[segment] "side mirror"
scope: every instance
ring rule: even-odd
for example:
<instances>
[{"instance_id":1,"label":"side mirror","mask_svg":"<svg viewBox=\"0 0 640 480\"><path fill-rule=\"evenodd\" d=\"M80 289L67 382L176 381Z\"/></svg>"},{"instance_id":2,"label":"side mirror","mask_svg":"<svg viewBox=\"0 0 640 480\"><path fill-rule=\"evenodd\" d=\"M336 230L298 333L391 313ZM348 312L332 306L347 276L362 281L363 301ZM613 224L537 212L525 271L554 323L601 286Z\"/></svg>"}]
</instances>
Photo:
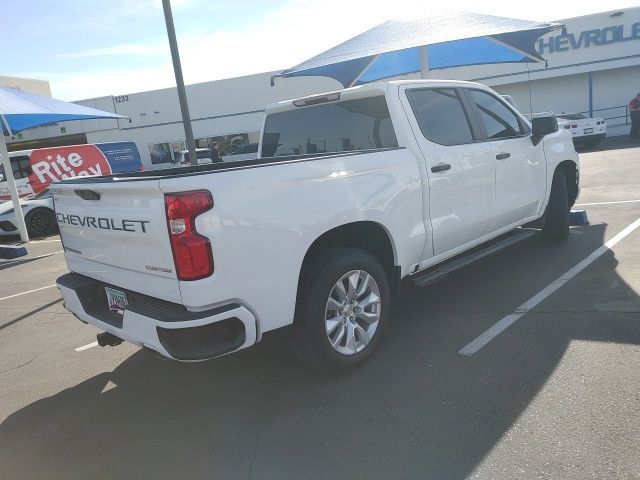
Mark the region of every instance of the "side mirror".
<instances>
[{"instance_id":1,"label":"side mirror","mask_svg":"<svg viewBox=\"0 0 640 480\"><path fill-rule=\"evenodd\" d=\"M558 124L556 116L546 116L544 117L537 117L532 119L532 142L536 145L541 141L543 137L549 134L554 133L558 131Z\"/></svg>"}]
</instances>

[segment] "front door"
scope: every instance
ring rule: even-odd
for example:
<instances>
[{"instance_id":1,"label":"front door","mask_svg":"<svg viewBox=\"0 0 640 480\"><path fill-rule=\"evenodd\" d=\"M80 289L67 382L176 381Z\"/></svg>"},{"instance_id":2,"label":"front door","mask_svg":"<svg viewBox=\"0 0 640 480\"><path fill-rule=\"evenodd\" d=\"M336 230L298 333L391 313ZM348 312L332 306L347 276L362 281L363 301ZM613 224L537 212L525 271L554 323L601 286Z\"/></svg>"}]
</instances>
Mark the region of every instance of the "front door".
<instances>
[{"instance_id":1,"label":"front door","mask_svg":"<svg viewBox=\"0 0 640 480\"><path fill-rule=\"evenodd\" d=\"M530 137L530 129L522 119L504 102L496 96L486 91L474 89L465 89L487 141L491 145L496 168L496 189L497 227L502 228L513 225L537 214L540 210L546 194L546 163L543 143L534 146Z\"/></svg>"}]
</instances>

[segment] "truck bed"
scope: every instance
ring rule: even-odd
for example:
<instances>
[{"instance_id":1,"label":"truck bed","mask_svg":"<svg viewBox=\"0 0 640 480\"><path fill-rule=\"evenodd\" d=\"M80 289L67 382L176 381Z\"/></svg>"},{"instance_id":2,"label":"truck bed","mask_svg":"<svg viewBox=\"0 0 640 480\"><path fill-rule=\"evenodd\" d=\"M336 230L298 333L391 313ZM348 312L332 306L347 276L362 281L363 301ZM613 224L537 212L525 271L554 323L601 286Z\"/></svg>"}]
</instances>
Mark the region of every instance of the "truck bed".
<instances>
[{"instance_id":1,"label":"truck bed","mask_svg":"<svg viewBox=\"0 0 640 480\"><path fill-rule=\"evenodd\" d=\"M371 153L405 149L403 147L383 148L336 153L318 154L308 154L292 156L272 157L251 160L228 162L220 162L202 165L177 167L158 170L137 171L105 176L98 176L76 177L64 180L64 184L84 184L107 183L125 181L135 181L147 179L153 179L157 180L170 177L178 178L217 172L223 172L253 168L258 168L277 164L284 165L332 158L345 157Z\"/></svg>"}]
</instances>

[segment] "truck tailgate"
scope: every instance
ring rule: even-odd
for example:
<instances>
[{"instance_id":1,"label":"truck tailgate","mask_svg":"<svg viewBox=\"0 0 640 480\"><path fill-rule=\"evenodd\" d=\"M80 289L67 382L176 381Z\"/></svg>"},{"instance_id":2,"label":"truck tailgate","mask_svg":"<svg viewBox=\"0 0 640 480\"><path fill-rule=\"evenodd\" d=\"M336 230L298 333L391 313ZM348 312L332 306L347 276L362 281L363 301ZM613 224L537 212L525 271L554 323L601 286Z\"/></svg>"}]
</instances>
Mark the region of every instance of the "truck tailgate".
<instances>
[{"instance_id":1,"label":"truck tailgate","mask_svg":"<svg viewBox=\"0 0 640 480\"><path fill-rule=\"evenodd\" d=\"M159 188L157 179L146 179L142 181L76 184L63 182L54 185L53 191L56 215L68 265L71 271L124 288L179 303L181 299L166 222L164 196Z\"/></svg>"}]
</instances>

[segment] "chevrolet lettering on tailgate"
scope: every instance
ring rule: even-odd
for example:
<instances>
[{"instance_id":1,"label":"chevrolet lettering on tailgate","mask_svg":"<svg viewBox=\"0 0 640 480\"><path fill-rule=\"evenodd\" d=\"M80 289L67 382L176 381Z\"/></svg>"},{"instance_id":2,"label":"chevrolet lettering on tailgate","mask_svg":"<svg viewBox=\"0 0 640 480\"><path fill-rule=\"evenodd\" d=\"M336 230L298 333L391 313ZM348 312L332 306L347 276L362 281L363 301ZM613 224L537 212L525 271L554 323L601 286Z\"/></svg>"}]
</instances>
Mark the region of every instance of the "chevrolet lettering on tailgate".
<instances>
[{"instance_id":1,"label":"chevrolet lettering on tailgate","mask_svg":"<svg viewBox=\"0 0 640 480\"><path fill-rule=\"evenodd\" d=\"M67 224L77 226L90 227L105 230L113 230L131 232L136 232L147 233L146 225L151 221L143 220L136 220L126 219L116 220L112 218L74 215L65 214L58 212L56 216L59 224Z\"/></svg>"}]
</instances>

